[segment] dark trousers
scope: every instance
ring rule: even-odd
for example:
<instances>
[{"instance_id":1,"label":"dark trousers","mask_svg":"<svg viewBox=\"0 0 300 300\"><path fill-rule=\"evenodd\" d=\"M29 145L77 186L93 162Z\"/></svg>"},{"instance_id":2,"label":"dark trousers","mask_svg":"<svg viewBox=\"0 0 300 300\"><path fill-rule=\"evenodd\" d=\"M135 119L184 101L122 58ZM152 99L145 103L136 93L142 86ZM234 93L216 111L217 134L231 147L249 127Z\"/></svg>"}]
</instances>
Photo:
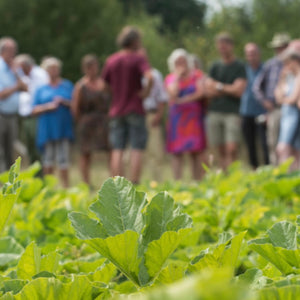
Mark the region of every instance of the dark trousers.
<instances>
[{"instance_id":1,"label":"dark trousers","mask_svg":"<svg viewBox=\"0 0 300 300\"><path fill-rule=\"evenodd\" d=\"M267 128L265 123L259 123L261 124L256 123L255 117L242 116L242 128L244 137L248 152L249 160L250 163L253 168L257 168L259 166L257 154L257 147L256 142L258 137L261 145L263 154L264 164L269 165L269 154L267 142Z\"/></svg>"}]
</instances>

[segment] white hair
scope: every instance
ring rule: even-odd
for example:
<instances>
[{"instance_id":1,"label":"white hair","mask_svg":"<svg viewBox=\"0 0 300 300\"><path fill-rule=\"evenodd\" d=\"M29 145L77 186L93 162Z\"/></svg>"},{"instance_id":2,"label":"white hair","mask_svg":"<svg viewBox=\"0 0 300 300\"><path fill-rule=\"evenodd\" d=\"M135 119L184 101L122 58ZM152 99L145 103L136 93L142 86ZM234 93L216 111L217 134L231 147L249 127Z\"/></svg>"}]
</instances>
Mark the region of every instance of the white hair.
<instances>
[{"instance_id":1,"label":"white hair","mask_svg":"<svg viewBox=\"0 0 300 300\"><path fill-rule=\"evenodd\" d=\"M185 49L180 48L175 50L174 50L168 58L168 60L167 61L170 72L174 72L175 68L176 61L180 58L183 57L186 59L188 66L189 69L192 69L193 66L191 58L189 54Z\"/></svg>"},{"instance_id":2,"label":"white hair","mask_svg":"<svg viewBox=\"0 0 300 300\"><path fill-rule=\"evenodd\" d=\"M13 42L17 48L17 43L13 38L9 37L2 37L0 40L0 54L2 54L6 46L7 42Z\"/></svg>"},{"instance_id":3,"label":"white hair","mask_svg":"<svg viewBox=\"0 0 300 300\"><path fill-rule=\"evenodd\" d=\"M57 66L60 70L62 68L62 64L61 60L57 59L59 58L53 57L48 57L44 59L41 64L41 67L46 70L50 68L49 67L53 66Z\"/></svg>"},{"instance_id":4,"label":"white hair","mask_svg":"<svg viewBox=\"0 0 300 300\"><path fill-rule=\"evenodd\" d=\"M22 54L18 55L15 59L15 61L17 64L26 65L30 67L34 66L35 65L35 61L34 60L30 55L26 54Z\"/></svg>"}]
</instances>

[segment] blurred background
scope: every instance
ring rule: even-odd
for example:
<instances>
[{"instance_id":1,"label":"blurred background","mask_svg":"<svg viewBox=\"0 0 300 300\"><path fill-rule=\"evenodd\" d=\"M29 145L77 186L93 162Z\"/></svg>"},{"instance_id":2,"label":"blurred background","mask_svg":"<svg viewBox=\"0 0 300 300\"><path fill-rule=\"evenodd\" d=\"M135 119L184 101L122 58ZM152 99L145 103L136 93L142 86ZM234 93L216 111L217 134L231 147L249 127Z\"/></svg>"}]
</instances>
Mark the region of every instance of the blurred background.
<instances>
[{"instance_id":1,"label":"blurred background","mask_svg":"<svg viewBox=\"0 0 300 300\"><path fill-rule=\"evenodd\" d=\"M199 56L203 64L203 69L207 71L210 65L218 56L215 49L214 40L215 35L221 31L230 31L236 40L236 55L243 59L243 48L246 42L252 41L261 46L264 60L271 57L274 52L266 46L276 32L288 32L292 38L299 38L298 28L300 7L300 0L210 0L206 1L196 0L50 0L0 0L0 36L12 36L18 41L20 53L30 53L39 62L44 56L51 55L56 56L64 62L63 71L63 76L75 82L81 77L80 60L87 53L96 53L100 58L102 64L111 53L117 50L115 40L118 33L123 26L129 24L138 26L143 31L143 40L149 56L151 64L165 75L167 71L166 59L174 48L182 47ZM94 184L98 186L101 181L109 176L107 165L107 157L101 153L96 155L92 171ZM73 156L74 165L71 174L71 180L74 184L80 181L80 176L76 160L78 152L74 151ZM172 178L171 168L162 168L164 178ZM143 176L144 180L149 178L146 166ZM154 168L162 166L149 166L149 168Z\"/></svg>"},{"instance_id":2,"label":"blurred background","mask_svg":"<svg viewBox=\"0 0 300 300\"><path fill-rule=\"evenodd\" d=\"M6 35L13 36L18 42L20 46L19 52L32 54L37 61L46 55L50 54L58 57L64 61L64 76L75 81L80 77L79 61L84 54L91 52L96 53L103 63L107 56L116 50L115 38L120 29L126 24L138 25L143 30L145 43L152 64L165 74L167 72L166 59L172 50L178 47L183 47L201 58L206 70L216 56L213 39L216 33L226 30L231 32L236 40L238 56L242 56L242 49L244 44L249 41L253 41L259 44L263 49L263 58L269 58L273 52L265 47L275 33L284 31L290 33L291 37L296 39L299 35L298 29L300 6L300 0L211 0L205 1L195 0L62 0L0 0L0 36Z\"/></svg>"}]
</instances>

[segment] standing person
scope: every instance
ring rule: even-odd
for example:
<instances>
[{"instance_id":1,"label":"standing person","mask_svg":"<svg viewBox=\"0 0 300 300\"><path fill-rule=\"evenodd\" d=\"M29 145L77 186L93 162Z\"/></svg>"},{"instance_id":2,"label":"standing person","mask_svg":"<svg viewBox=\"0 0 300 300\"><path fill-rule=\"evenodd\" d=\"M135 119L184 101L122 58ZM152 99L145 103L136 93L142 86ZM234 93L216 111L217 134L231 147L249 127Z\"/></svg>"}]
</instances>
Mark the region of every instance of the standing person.
<instances>
[{"instance_id":1,"label":"standing person","mask_svg":"<svg viewBox=\"0 0 300 300\"><path fill-rule=\"evenodd\" d=\"M173 51L168 60L169 68L171 72L167 77L165 81L170 100L169 107L169 113L167 125L167 149L169 153L173 154L173 159L172 163L175 180L182 179L183 161L183 155L186 153L190 154L193 178L198 181L201 177L201 171L202 153L206 146L206 139L204 127L203 112L202 102L200 102L204 95L204 88L203 81L204 77L202 72L198 70L193 70L191 63L189 54L183 49L178 49Z\"/></svg>"},{"instance_id":2,"label":"standing person","mask_svg":"<svg viewBox=\"0 0 300 300\"><path fill-rule=\"evenodd\" d=\"M50 80L49 84L40 87L35 94L32 113L34 115L38 115L37 138L37 146L43 152L42 161L44 174L53 174L55 161L59 167L61 180L64 187L69 186L69 175L68 171L69 165L69 154L70 142L73 138L72 121L72 117L70 111L70 103L72 98L73 86L70 81L61 78L61 71L62 65L61 61L53 57L47 57L42 63L42 67L48 72Z\"/></svg>"},{"instance_id":3,"label":"standing person","mask_svg":"<svg viewBox=\"0 0 300 300\"><path fill-rule=\"evenodd\" d=\"M276 87L275 92L276 101L281 105L281 114L279 138L277 147L278 163L282 163L290 157L294 157L295 159L291 169L295 170L299 168L300 140L300 112L297 104L300 102L300 53L294 49L288 49L282 54L283 66L279 81Z\"/></svg>"},{"instance_id":4,"label":"standing person","mask_svg":"<svg viewBox=\"0 0 300 300\"><path fill-rule=\"evenodd\" d=\"M0 38L0 173L10 168L13 162L13 147L17 137L18 117L17 119L19 100L19 92L28 90L26 84L21 81L13 68L13 63L17 50L17 44L15 40L9 37Z\"/></svg>"},{"instance_id":5,"label":"standing person","mask_svg":"<svg viewBox=\"0 0 300 300\"><path fill-rule=\"evenodd\" d=\"M146 112L146 121L147 127L149 134L147 145L147 159L152 169L152 175L154 180L160 181L162 176L161 171L157 166L163 165L165 144L163 136L162 127L163 119L166 106L168 99L168 95L165 89L164 85L164 81L162 75L159 70L152 68L153 85L150 94L144 101L144 108ZM145 81L144 84L148 84Z\"/></svg>"},{"instance_id":6,"label":"standing person","mask_svg":"<svg viewBox=\"0 0 300 300\"><path fill-rule=\"evenodd\" d=\"M73 95L72 108L73 114L78 124L80 155L80 167L83 180L88 184L90 184L90 172L91 156L92 152L102 150L109 152L110 148L108 138L108 114L110 102L110 97L108 93L105 89L105 84L99 73L99 62L97 56L89 54L82 58L81 66L84 76L76 83Z\"/></svg>"},{"instance_id":7,"label":"standing person","mask_svg":"<svg viewBox=\"0 0 300 300\"><path fill-rule=\"evenodd\" d=\"M234 41L230 34L226 33L221 33L216 38L216 47L222 59L214 63L209 71L211 79L207 81L207 93L211 101L208 108L207 125L208 135L210 147L217 150L219 153L221 166L225 170L233 162L237 159L238 150L241 135L240 128L241 121L239 115L240 99L246 87L246 73L244 64L235 57L234 50Z\"/></svg>"},{"instance_id":8,"label":"standing person","mask_svg":"<svg viewBox=\"0 0 300 300\"><path fill-rule=\"evenodd\" d=\"M136 28L128 26L124 28L118 36L117 42L121 50L109 57L107 60L102 73L103 78L112 92L112 101L109 113L110 119L110 129L109 138L112 149L111 164L111 176L123 175L123 155L127 144L129 143L131 147L130 168L130 180L134 183L139 183L141 174L142 164L142 154L146 147L147 137L147 132L145 120L145 112L143 106L143 99L147 97L150 93L153 81L151 69L146 57L139 52L142 45L140 32ZM142 77L147 80L146 86L142 88Z\"/></svg>"},{"instance_id":9,"label":"standing person","mask_svg":"<svg viewBox=\"0 0 300 300\"><path fill-rule=\"evenodd\" d=\"M15 58L14 63L16 67L20 70L19 75L22 81L27 84L28 88L28 92L24 92L20 93L19 111L19 115L23 118L22 121L21 132L20 134L25 143L29 156L30 163L40 160L39 154L35 146L36 130L36 118L31 115L33 103L33 99L37 89L43 85L47 84L49 81L49 77L47 72L39 66L37 66L34 60L30 55L26 54L20 54Z\"/></svg>"},{"instance_id":10,"label":"standing person","mask_svg":"<svg viewBox=\"0 0 300 300\"><path fill-rule=\"evenodd\" d=\"M252 89L255 78L257 77L262 68L261 56L259 47L254 43L249 43L245 45L244 50L247 63L246 67L247 79L247 87L241 99L240 113L242 117L242 128L245 141L247 147L250 165L255 169L259 166L257 155L257 148L256 143L257 137L259 137L263 152L264 164L269 165L269 155L267 143L266 130L266 116L265 118L266 111L260 102L256 99Z\"/></svg>"},{"instance_id":11,"label":"standing person","mask_svg":"<svg viewBox=\"0 0 300 300\"><path fill-rule=\"evenodd\" d=\"M269 45L273 50L274 48L275 55L272 59L268 60L254 82L253 89L256 98L264 107L268 111L267 118L267 136L270 156L270 160L273 165L277 164L276 146L278 141L280 120L280 107L276 104L274 92L279 79L280 74L282 67L282 62L279 58L279 55L288 47L290 40L289 35L284 33L275 34L272 40Z\"/></svg>"}]
</instances>

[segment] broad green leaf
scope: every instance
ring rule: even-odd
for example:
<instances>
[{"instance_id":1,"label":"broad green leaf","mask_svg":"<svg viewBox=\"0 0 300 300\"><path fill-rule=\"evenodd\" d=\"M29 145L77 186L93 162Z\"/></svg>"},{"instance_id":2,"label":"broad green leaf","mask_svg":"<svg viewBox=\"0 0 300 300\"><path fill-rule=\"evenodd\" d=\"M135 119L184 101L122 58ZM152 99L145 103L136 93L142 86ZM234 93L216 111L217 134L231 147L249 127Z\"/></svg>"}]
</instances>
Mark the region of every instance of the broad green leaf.
<instances>
[{"instance_id":1,"label":"broad green leaf","mask_svg":"<svg viewBox=\"0 0 300 300\"><path fill-rule=\"evenodd\" d=\"M187 230L192 226L192 220L188 215L181 213L180 208L174 206L174 200L166 193L159 193L147 206L147 201L144 193L140 193L135 190L132 184L123 178L117 176L116 178L107 180L100 191L98 200L91 205L90 209L99 219L99 221L91 219L87 216L81 213L74 213L68 214L71 222L76 231L77 237L83 240L94 248L103 256L107 258L136 285L143 286L150 284L163 268L166 261L178 246Z\"/></svg>"},{"instance_id":2,"label":"broad green leaf","mask_svg":"<svg viewBox=\"0 0 300 300\"><path fill-rule=\"evenodd\" d=\"M289 265L286 261L284 257L278 252L277 252L275 247L271 244L261 244L251 243L250 245L249 243L249 248L255 251L268 261L272 263L279 271L286 275L289 274L294 273L294 268Z\"/></svg>"},{"instance_id":3,"label":"broad green leaf","mask_svg":"<svg viewBox=\"0 0 300 300\"><path fill-rule=\"evenodd\" d=\"M55 273L58 266L59 261L60 257L58 253L52 252L46 255L41 256L41 249L37 247L37 245L33 242L29 245L28 245L20 259L18 264L17 269L18 278L22 279L26 279L30 280L34 276L42 271L46 271L50 273Z\"/></svg>"},{"instance_id":4,"label":"broad green leaf","mask_svg":"<svg viewBox=\"0 0 300 300\"><path fill-rule=\"evenodd\" d=\"M246 233L247 232L243 232L228 240L229 235L224 235L220 237L219 243L225 242L217 245L212 251L207 251L202 253L191 262L189 269L191 271L196 271L201 270L207 268L214 268L227 267L233 270L236 266L237 261L239 253L241 248L242 242Z\"/></svg>"},{"instance_id":5,"label":"broad green leaf","mask_svg":"<svg viewBox=\"0 0 300 300\"><path fill-rule=\"evenodd\" d=\"M145 230L143 234L143 243L146 245L152 241L160 239L160 238L165 231L177 231L182 228L191 227L192 222L189 216L180 212L179 208L174 208L174 202L173 198L169 196L166 192L161 192L152 199L150 203L147 207L145 215L146 220L146 224Z\"/></svg>"},{"instance_id":6,"label":"broad green leaf","mask_svg":"<svg viewBox=\"0 0 300 300\"><path fill-rule=\"evenodd\" d=\"M121 234L104 239L100 239L98 238L94 239L86 240L86 242L96 249L100 254L107 258L113 263L129 278L134 282L139 285L139 281L138 277L139 271L139 266L141 259L138 255L138 242L139 236L137 232L127 230L122 234Z\"/></svg>"},{"instance_id":7,"label":"broad green leaf","mask_svg":"<svg viewBox=\"0 0 300 300\"><path fill-rule=\"evenodd\" d=\"M139 233L141 232L144 225L142 211L146 204L145 194L137 192L131 183L128 182L125 178L119 177L107 179L99 193L99 199L91 205L90 210L96 214L109 236L117 235L128 230L135 231Z\"/></svg>"},{"instance_id":8,"label":"broad green leaf","mask_svg":"<svg viewBox=\"0 0 300 300\"><path fill-rule=\"evenodd\" d=\"M103 227L99 222L95 220L90 218L86 215L82 213L74 212L73 212L69 214L69 218L76 232L76 236L80 239L86 240L87 239L102 238L106 238L107 236Z\"/></svg>"},{"instance_id":9,"label":"broad green leaf","mask_svg":"<svg viewBox=\"0 0 300 300\"><path fill-rule=\"evenodd\" d=\"M272 228L267 231L267 232L272 243L275 247L281 247L287 249L293 250L297 249L297 230L296 226L289 222L284 221L282 222L276 223Z\"/></svg>"},{"instance_id":10,"label":"broad green leaf","mask_svg":"<svg viewBox=\"0 0 300 300\"><path fill-rule=\"evenodd\" d=\"M231 242L229 248L226 248L226 249L222 258L221 257L222 264L221 262L221 266L226 267L231 267L235 268L240 251L243 240L245 236L246 232L242 232L231 239Z\"/></svg>"},{"instance_id":11,"label":"broad green leaf","mask_svg":"<svg viewBox=\"0 0 300 300\"><path fill-rule=\"evenodd\" d=\"M262 289L259 293L259 300L275 300L273 299L280 300L295 300L300 298L300 286L298 285L290 285L292 286L279 287L281 288L274 287Z\"/></svg>"},{"instance_id":12,"label":"broad green leaf","mask_svg":"<svg viewBox=\"0 0 300 300\"><path fill-rule=\"evenodd\" d=\"M33 242L27 246L24 252L19 261L17 269L18 278L22 279L26 279L30 280L33 276L40 272L41 258L41 250L36 246L35 242Z\"/></svg>"},{"instance_id":13,"label":"broad green leaf","mask_svg":"<svg viewBox=\"0 0 300 300\"><path fill-rule=\"evenodd\" d=\"M87 278L83 276L77 276L69 283L64 283L54 278L39 278L32 281L23 288L21 292L15 295L14 299L17 300L67 300L65 299L79 300L92 299L92 288L91 284Z\"/></svg>"},{"instance_id":14,"label":"broad green leaf","mask_svg":"<svg viewBox=\"0 0 300 300\"><path fill-rule=\"evenodd\" d=\"M251 288L254 289L260 289L266 286L268 282L268 280L267 278L263 276L263 272L259 269L253 268L254 269L249 269L244 273L238 276L238 283L250 284Z\"/></svg>"},{"instance_id":15,"label":"broad green leaf","mask_svg":"<svg viewBox=\"0 0 300 300\"><path fill-rule=\"evenodd\" d=\"M3 283L3 292L6 293L11 292L12 294L16 294L22 290L22 289L27 283L26 281L17 279L13 279L11 280L5 280Z\"/></svg>"},{"instance_id":16,"label":"broad green leaf","mask_svg":"<svg viewBox=\"0 0 300 300\"><path fill-rule=\"evenodd\" d=\"M167 259L174 251L178 246L179 242L180 242L182 237L188 229L178 231L176 232L164 232L159 240L155 240L148 244L147 249L145 253L145 264L147 268L151 280L153 280L159 273L163 267Z\"/></svg>"},{"instance_id":17,"label":"broad green leaf","mask_svg":"<svg viewBox=\"0 0 300 300\"><path fill-rule=\"evenodd\" d=\"M5 238L0 238L0 267L2 267L12 262L17 261L20 257L24 250L24 249L21 245L17 243L15 239L11 237L3 237Z\"/></svg>"},{"instance_id":18,"label":"broad green leaf","mask_svg":"<svg viewBox=\"0 0 300 300\"><path fill-rule=\"evenodd\" d=\"M277 246L276 250L285 260L288 263L293 267L300 269L300 251L299 249L295 250L290 250L282 248L278 248Z\"/></svg>"},{"instance_id":19,"label":"broad green leaf","mask_svg":"<svg viewBox=\"0 0 300 300\"><path fill-rule=\"evenodd\" d=\"M156 283L169 284L170 284L184 278L187 267L187 265L186 264L179 261L177 262L171 263L166 267L162 270L157 278Z\"/></svg>"},{"instance_id":20,"label":"broad green leaf","mask_svg":"<svg viewBox=\"0 0 300 300\"><path fill-rule=\"evenodd\" d=\"M114 264L110 263L108 263L103 265L99 268L93 273L87 276L92 281L96 281L106 283L108 284L111 280L112 282L113 277L115 277L117 273L117 270Z\"/></svg>"},{"instance_id":21,"label":"broad green leaf","mask_svg":"<svg viewBox=\"0 0 300 300\"><path fill-rule=\"evenodd\" d=\"M8 174L8 182L4 184L3 189L2 187L2 192L0 195L0 234L1 234L11 213L14 204L18 197L20 190L21 182L17 180L19 175L20 165L21 161L19 157L16 161L16 162L11 168Z\"/></svg>"}]
</instances>

